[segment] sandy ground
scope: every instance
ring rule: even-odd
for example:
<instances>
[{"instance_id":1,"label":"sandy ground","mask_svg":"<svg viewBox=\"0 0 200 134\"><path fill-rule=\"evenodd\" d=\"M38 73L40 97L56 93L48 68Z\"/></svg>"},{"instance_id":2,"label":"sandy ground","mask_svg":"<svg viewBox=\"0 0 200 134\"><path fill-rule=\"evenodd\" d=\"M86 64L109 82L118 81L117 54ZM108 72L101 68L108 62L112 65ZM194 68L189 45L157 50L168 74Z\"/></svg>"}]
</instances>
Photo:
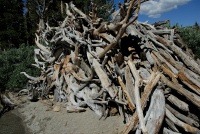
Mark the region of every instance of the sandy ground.
<instances>
[{"instance_id":1,"label":"sandy ground","mask_svg":"<svg viewBox=\"0 0 200 134\"><path fill-rule=\"evenodd\" d=\"M99 121L99 116L89 109L86 110L86 112L78 113L67 113L65 108L61 108L61 111L57 112L51 111L53 110L47 111L48 107L40 101L36 102L30 102L28 101L24 103L19 105L17 109L19 115L23 120L24 125L28 128L29 132L35 134L120 134L123 129L126 126L123 122L123 118L119 116L111 116L106 119L100 119Z\"/></svg>"},{"instance_id":2,"label":"sandy ground","mask_svg":"<svg viewBox=\"0 0 200 134\"><path fill-rule=\"evenodd\" d=\"M11 111L4 113L3 116L0 117L0 134L29 134L27 130L29 129L26 130L26 127L22 124L24 124L22 119L18 116L18 111L16 110L11 110Z\"/></svg>"}]
</instances>

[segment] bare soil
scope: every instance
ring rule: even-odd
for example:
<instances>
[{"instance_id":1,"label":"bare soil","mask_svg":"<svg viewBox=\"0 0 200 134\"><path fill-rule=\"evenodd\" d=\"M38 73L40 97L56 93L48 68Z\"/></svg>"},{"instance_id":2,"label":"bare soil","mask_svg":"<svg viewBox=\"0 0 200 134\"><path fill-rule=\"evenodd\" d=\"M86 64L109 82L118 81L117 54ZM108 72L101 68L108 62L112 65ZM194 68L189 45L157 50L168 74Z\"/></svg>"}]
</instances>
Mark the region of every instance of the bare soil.
<instances>
[{"instance_id":1,"label":"bare soil","mask_svg":"<svg viewBox=\"0 0 200 134\"><path fill-rule=\"evenodd\" d=\"M78 113L67 113L66 109L61 107L61 111L57 112L55 112L52 110L47 110L50 108L44 104L40 102L42 101L35 102L31 102L27 101L27 102L24 100L25 103L21 104L17 107L17 114L22 118L24 126L27 128L30 133L39 134L120 134L125 126L123 122L123 118L119 116L111 116L105 119L106 120L102 119L99 120L99 116L94 113L93 111L88 108L86 112Z\"/></svg>"}]
</instances>

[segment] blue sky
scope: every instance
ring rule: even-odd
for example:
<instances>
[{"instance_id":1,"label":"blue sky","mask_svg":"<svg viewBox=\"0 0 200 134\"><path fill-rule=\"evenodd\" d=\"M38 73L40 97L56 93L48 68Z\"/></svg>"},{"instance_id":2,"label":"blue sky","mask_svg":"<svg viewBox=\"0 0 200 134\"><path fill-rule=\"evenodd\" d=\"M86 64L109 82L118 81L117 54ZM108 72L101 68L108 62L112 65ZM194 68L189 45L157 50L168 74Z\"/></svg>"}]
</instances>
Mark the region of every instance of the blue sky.
<instances>
[{"instance_id":1,"label":"blue sky","mask_svg":"<svg viewBox=\"0 0 200 134\"><path fill-rule=\"evenodd\" d=\"M151 0L148 2L146 2L142 4L139 17L138 20L143 22L148 20L150 24L159 21L166 20L170 20L171 24L171 25L175 25L177 22L179 25L186 26L190 26L195 24L193 23L197 22L199 25L200 23L200 0ZM121 1L122 4L124 0L115 0L116 7L119 1Z\"/></svg>"}]
</instances>

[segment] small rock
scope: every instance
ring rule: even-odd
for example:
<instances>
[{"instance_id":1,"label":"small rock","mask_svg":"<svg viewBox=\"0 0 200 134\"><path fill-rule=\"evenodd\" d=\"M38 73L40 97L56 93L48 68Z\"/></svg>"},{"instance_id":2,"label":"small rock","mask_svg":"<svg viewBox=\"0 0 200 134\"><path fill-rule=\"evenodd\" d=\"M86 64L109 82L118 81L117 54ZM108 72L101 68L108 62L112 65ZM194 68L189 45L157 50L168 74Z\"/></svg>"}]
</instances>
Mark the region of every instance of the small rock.
<instances>
[{"instance_id":1,"label":"small rock","mask_svg":"<svg viewBox=\"0 0 200 134\"><path fill-rule=\"evenodd\" d=\"M56 105L53 109L54 112L59 112L61 110L61 106L60 105Z\"/></svg>"}]
</instances>

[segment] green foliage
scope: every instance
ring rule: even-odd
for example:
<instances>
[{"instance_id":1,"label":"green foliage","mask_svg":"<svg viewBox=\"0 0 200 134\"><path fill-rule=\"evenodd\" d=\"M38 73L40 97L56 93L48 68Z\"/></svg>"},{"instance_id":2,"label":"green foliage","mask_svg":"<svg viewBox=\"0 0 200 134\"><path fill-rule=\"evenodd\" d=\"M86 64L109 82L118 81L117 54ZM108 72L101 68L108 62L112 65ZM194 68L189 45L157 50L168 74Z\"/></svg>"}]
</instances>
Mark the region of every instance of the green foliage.
<instances>
[{"instance_id":1,"label":"green foliage","mask_svg":"<svg viewBox=\"0 0 200 134\"><path fill-rule=\"evenodd\" d=\"M193 52L196 56L196 57L200 58L200 31L198 23L194 23L196 24L193 26L181 27L177 27L180 33L180 35L187 44L189 48L191 48Z\"/></svg>"},{"instance_id":2,"label":"green foliage","mask_svg":"<svg viewBox=\"0 0 200 134\"><path fill-rule=\"evenodd\" d=\"M93 4L94 2L97 6L97 16L101 18L103 18L104 21L106 21L110 19L111 17L110 18L111 13L113 13L115 8L114 1L115 0L93 0ZM91 10L90 7L92 6L88 6L88 9Z\"/></svg>"},{"instance_id":3,"label":"green foliage","mask_svg":"<svg viewBox=\"0 0 200 134\"><path fill-rule=\"evenodd\" d=\"M5 51L0 53L0 64L4 66L1 66L0 69L0 86L2 90L7 89L13 90L18 88L22 88L26 85L27 79L24 75L20 74L20 72L24 72L25 71L29 74L35 76L36 76L39 74L38 70L31 66L31 63L34 63L33 54L34 47L32 46L24 46L24 45L17 49L15 48L9 49L11 50Z\"/></svg>"},{"instance_id":4,"label":"green foliage","mask_svg":"<svg viewBox=\"0 0 200 134\"><path fill-rule=\"evenodd\" d=\"M23 9L23 5L22 0L0 0L0 13L1 11L0 20L0 48L1 50L8 49L12 47L14 47L16 48L20 46L18 45L24 42L25 42L26 38L24 27L24 22Z\"/></svg>"},{"instance_id":5,"label":"green foliage","mask_svg":"<svg viewBox=\"0 0 200 134\"><path fill-rule=\"evenodd\" d=\"M36 8L37 2L36 4L35 0L26 0L25 9L26 7L25 16L25 22L26 30L27 40L27 44L31 44L30 45L34 44L35 33L38 27L39 19L39 17L36 12Z\"/></svg>"}]
</instances>

